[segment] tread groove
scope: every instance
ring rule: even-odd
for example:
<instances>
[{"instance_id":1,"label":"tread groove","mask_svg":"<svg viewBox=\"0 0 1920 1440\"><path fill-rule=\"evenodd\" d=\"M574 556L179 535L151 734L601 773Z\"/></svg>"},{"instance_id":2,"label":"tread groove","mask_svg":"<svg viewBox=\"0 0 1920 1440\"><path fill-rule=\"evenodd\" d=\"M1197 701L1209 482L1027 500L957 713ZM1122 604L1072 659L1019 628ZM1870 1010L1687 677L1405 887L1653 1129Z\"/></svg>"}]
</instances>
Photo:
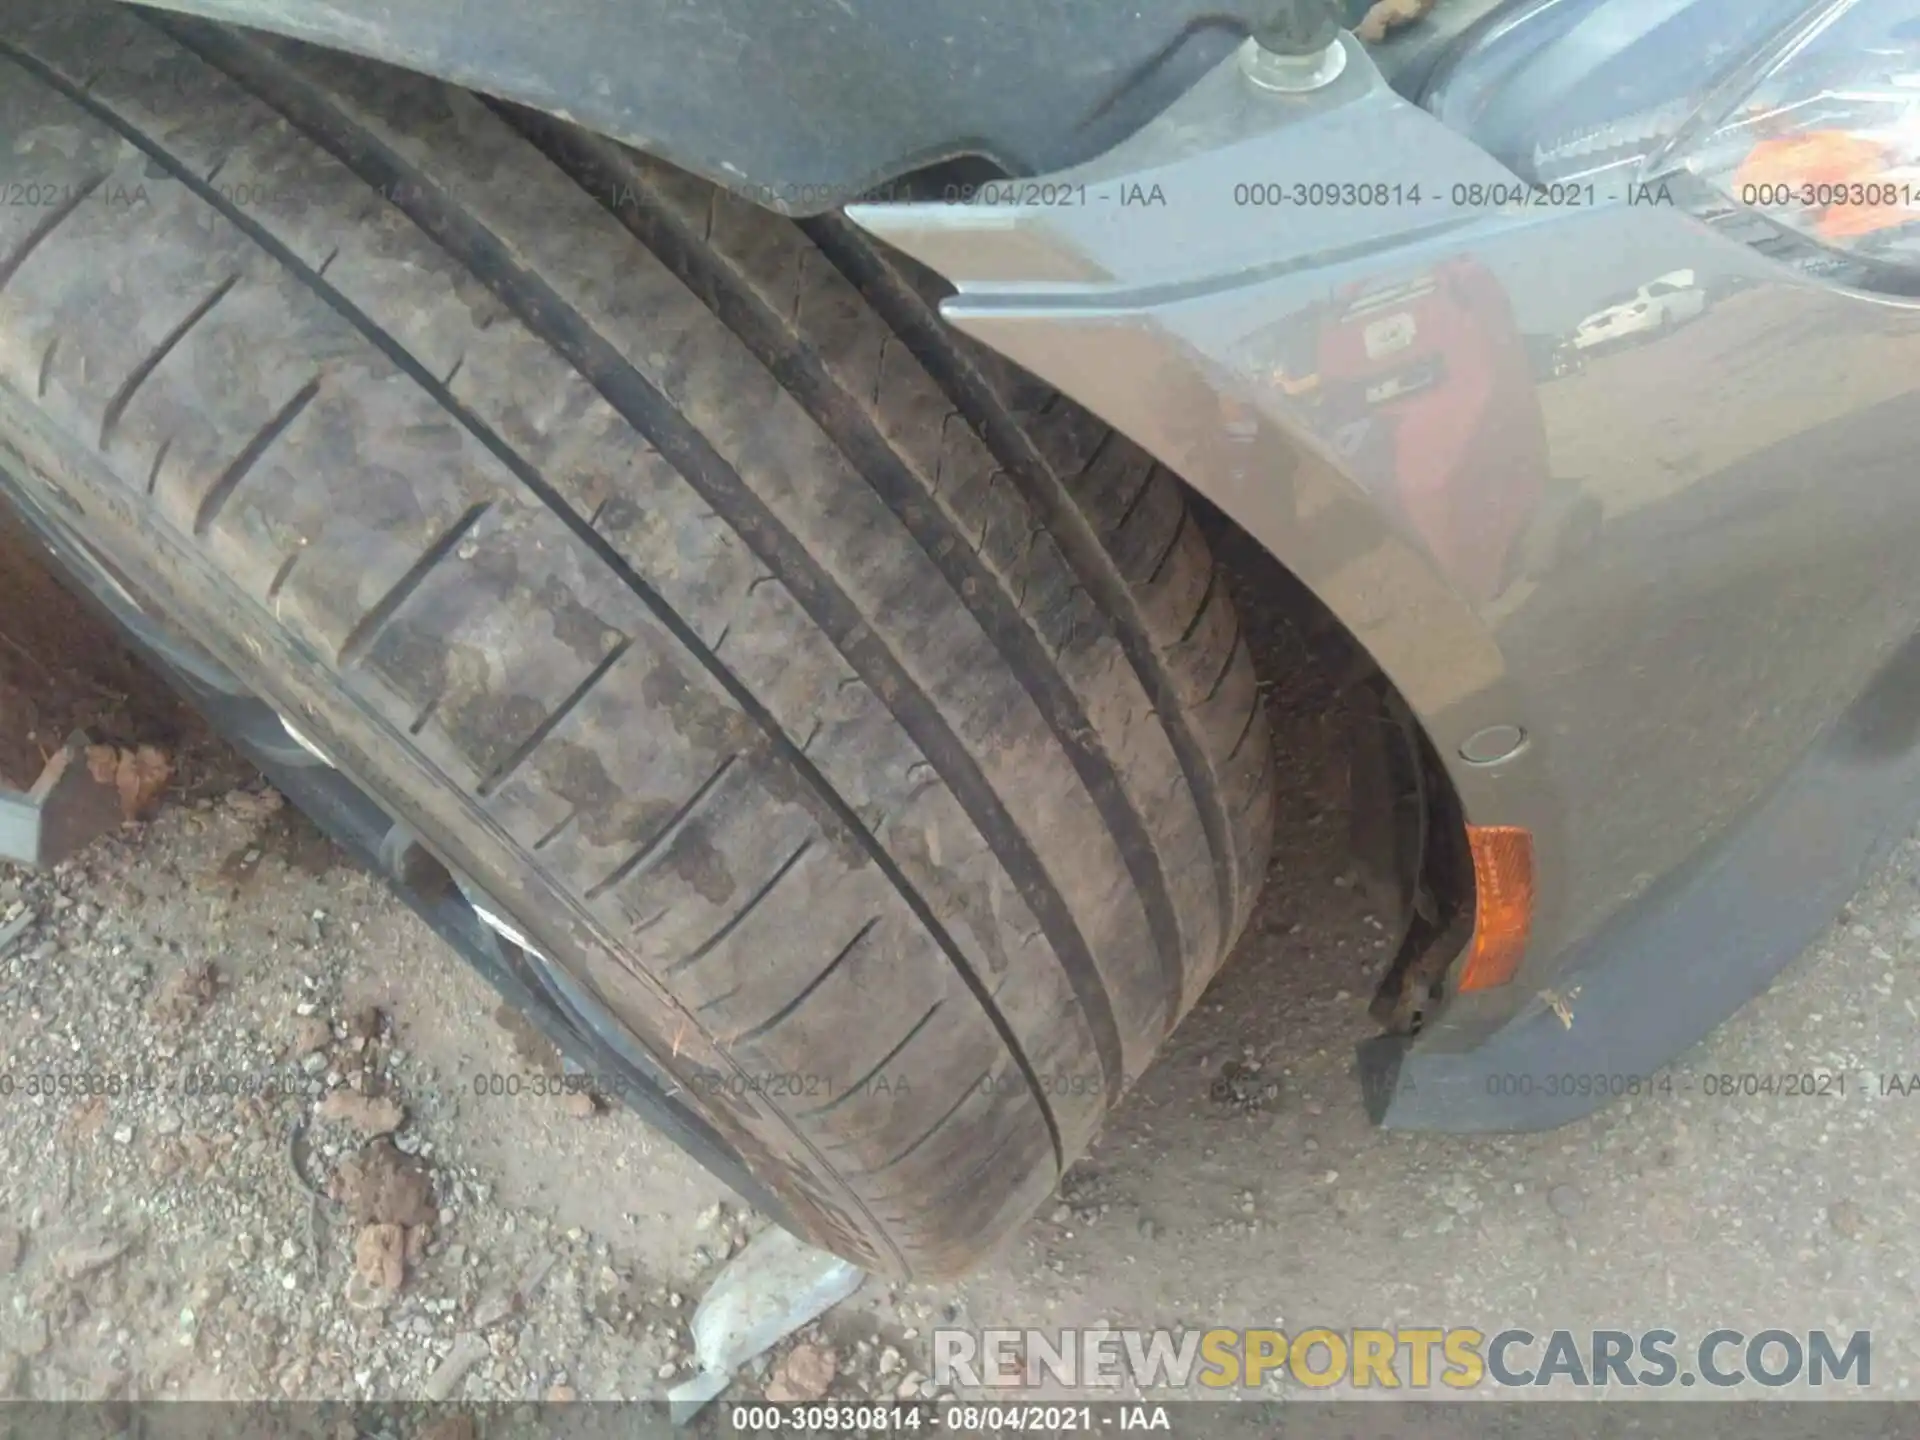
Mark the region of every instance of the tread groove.
<instances>
[{"instance_id":1,"label":"tread groove","mask_svg":"<svg viewBox=\"0 0 1920 1440\"><path fill-rule=\"evenodd\" d=\"M579 809L575 808L538 839L532 848L536 853L544 850L554 843L565 830L571 826L578 817Z\"/></svg>"},{"instance_id":2,"label":"tread groove","mask_svg":"<svg viewBox=\"0 0 1920 1440\"><path fill-rule=\"evenodd\" d=\"M1142 482L1124 508L1120 516L1108 533L1112 535L1119 535L1125 529L1151 491L1158 477L1156 468L1150 465L1146 469Z\"/></svg>"},{"instance_id":3,"label":"tread groove","mask_svg":"<svg viewBox=\"0 0 1920 1440\"><path fill-rule=\"evenodd\" d=\"M963 1193L970 1189L977 1178L989 1170L1017 1137L1018 1132L1008 1128L994 1145L971 1164L966 1171L955 1178L931 1203L936 1205L950 1196Z\"/></svg>"},{"instance_id":4,"label":"tread groove","mask_svg":"<svg viewBox=\"0 0 1920 1440\"><path fill-rule=\"evenodd\" d=\"M408 726L408 733L415 737L421 735L437 713L444 698L444 692L436 692L418 712Z\"/></svg>"},{"instance_id":5,"label":"tread groove","mask_svg":"<svg viewBox=\"0 0 1920 1440\"><path fill-rule=\"evenodd\" d=\"M1079 776L1141 896L1159 965L1163 1006L1170 1022L1184 984L1179 924L1158 855L1111 762L1097 742L1080 700L1050 662L1025 618L1016 612L978 555L976 543L937 505L930 506L905 465L821 362L783 330L789 323L720 264L693 259L694 237L658 203L645 177L615 170L623 203L609 211L780 380L918 546L1003 656ZM1095 1030L1113 1032L1100 1046L1111 1102L1123 1082L1119 1038L1111 1001L1084 936L1041 858L936 708L924 703L917 728L896 697L892 705L924 750L935 750L922 735L936 725L940 730L941 774L1003 857L1030 907L1040 916ZM542 123L505 110L505 118L589 194L604 201L609 186L594 183L591 161L555 152L543 139ZM883 696L924 698L912 678L889 656L895 683L875 687ZM819 584L837 590L836 582L819 570Z\"/></svg>"},{"instance_id":6,"label":"tread groove","mask_svg":"<svg viewBox=\"0 0 1920 1440\"><path fill-rule=\"evenodd\" d=\"M387 624L434 570L445 560L491 508L493 502L483 501L473 505L442 533L385 594L354 625L341 643L335 663L343 670L358 663Z\"/></svg>"},{"instance_id":7,"label":"tread groove","mask_svg":"<svg viewBox=\"0 0 1920 1440\"><path fill-rule=\"evenodd\" d=\"M1254 729L1262 710L1263 700L1257 699L1255 704L1250 707L1248 717L1228 756L1229 762L1237 757L1248 736Z\"/></svg>"},{"instance_id":8,"label":"tread groove","mask_svg":"<svg viewBox=\"0 0 1920 1440\"><path fill-rule=\"evenodd\" d=\"M49 342L43 354L37 377L36 388L36 398L45 400L50 384L52 368L62 338L57 332Z\"/></svg>"},{"instance_id":9,"label":"tread groove","mask_svg":"<svg viewBox=\"0 0 1920 1440\"><path fill-rule=\"evenodd\" d=\"M1205 617L1218 589L1222 567L1216 564L1210 567L1207 582L1193 615L1179 638L1178 644L1184 645L1189 642L1197 631Z\"/></svg>"},{"instance_id":10,"label":"tread groove","mask_svg":"<svg viewBox=\"0 0 1920 1440\"><path fill-rule=\"evenodd\" d=\"M109 400L104 411L97 445L102 449L107 448L113 430L142 385L186 336L240 281L242 275L235 273L223 281L164 337L153 351L138 363Z\"/></svg>"},{"instance_id":11,"label":"tread groove","mask_svg":"<svg viewBox=\"0 0 1920 1440\"><path fill-rule=\"evenodd\" d=\"M1149 587L1158 582L1166 566L1176 551L1187 526L1191 510L1184 506L1170 538L1147 578L1146 583Z\"/></svg>"},{"instance_id":12,"label":"tread groove","mask_svg":"<svg viewBox=\"0 0 1920 1440\"><path fill-rule=\"evenodd\" d=\"M149 496L153 496L156 490L160 473L172 444L173 438L170 434L160 442L149 470L145 486L145 493Z\"/></svg>"},{"instance_id":13,"label":"tread groove","mask_svg":"<svg viewBox=\"0 0 1920 1440\"><path fill-rule=\"evenodd\" d=\"M791 1000L767 1020L734 1038L733 1044L749 1043L764 1037L793 1015L808 998L832 975L879 923L879 917L871 918L819 973Z\"/></svg>"},{"instance_id":14,"label":"tread groove","mask_svg":"<svg viewBox=\"0 0 1920 1440\"><path fill-rule=\"evenodd\" d=\"M1064 479L1005 401L954 342L934 308L883 262L876 246L840 216L800 222L800 228L902 337L936 382L975 425L1006 472L1054 538L1073 576L1109 618L1121 649L1143 685L1198 808L1213 867L1221 939L1234 934L1242 882L1237 880L1229 819L1202 742L1180 699L1180 688L1139 614L1138 603L1092 524L1074 502ZM1081 473L1092 473L1117 441L1118 431L1109 428L1096 444ZM1159 478L1158 467L1149 464L1143 484L1128 505L1123 525ZM1047 413L1065 402L1057 393L1047 401Z\"/></svg>"},{"instance_id":15,"label":"tread groove","mask_svg":"<svg viewBox=\"0 0 1920 1440\"><path fill-rule=\"evenodd\" d=\"M1242 642L1239 617L1236 609L1234 616L1235 626L1231 642L1226 646L1227 659L1199 702L1203 706L1212 702L1219 694L1232 673L1239 658ZM1259 706L1257 700L1250 710L1258 711Z\"/></svg>"},{"instance_id":16,"label":"tread groove","mask_svg":"<svg viewBox=\"0 0 1920 1440\"><path fill-rule=\"evenodd\" d=\"M811 850L815 837L809 835L776 870L768 880L705 941L683 958L666 967L663 973L668 976L682 973L698 963L728 938L774 890Z\"/></svg>"},{"instance_id":17,"label":"tread groove","mask_svg":"<svg viewBox=\"0 0 1920 1440\"><path fill-rule=\"evenodd\" d=\"M963 1088L958 1098L927 1130L900 1151L875 1168L858 1172L859 1178L874 1178L902 1164L938 1133L981 1087L992 1078L993 1071L991 1066Z\"/></svg>"},{"instance_id":18,"label":"tread groove","mask_svg":"<svg viewBox=\"0 0 1920 1440\"><path fill-rule=\"evenodd\" d=\"M67 219L74 214L108 177L103 173L88 180L67 200L51 209L6 259L0 261L0 292L4 289L41 244ZM22 56L4 41L0 41L0 51L40 78L46 78L32 57Z\"/></svg>"},{"instance_id":19,"label":"tread groove","mask_svg":"<svg viewBox=\"0 0 1920 1440\"><path fill-rule=\"evenodd\" d=\"M945 1003L944 999L935 1002L896 1044L887 1051L874 1066L859 1079L848 1086L840 1095L820 1106L800 1112L798 1118L813 1119L831 1112L865 1090L870 1083L917 1038Z\"/></svg>"},{"instance_id":20,"label":"tread groove","mask_svg":"<svg viewBox=\"0 0 1920 1440\"><path fill-rule=\"evenodd\" d=\"M486 798L494 794L565 720L632 648L632 637L622 636L572 692L504 759L482 780L476 790L478 797Z\"/></svg>"},{"instance_id":21,"label":"tread groove","mask_svg":"<svg viewBox=\"0 0 1920 1440\"><path fill-rule=\"evenodd\" d=\"M596 900L629 878L676 831L689 815L721 781L739 757L737 753L728 755L696 790L639 848L604 879L586 892L588 901Z\"/></svg>"},{"instance_id":22,"label":"tread groove","mask_svg":"<svg viewBox=\"0 0 1920 1440\"><path fill-rule=\"evenodd\" d=\"M242 45L215 25L143 17L248 88L355 173L400 205L416 226L485 281L523 323L565 357L608 401L768 563L767 548L786 552L777 567L807 577L808 615L854 665L901 676L897 660L884 656L858 615L836 612L833 592L818 589L825 576L710 446L582 315L518 261L499 237L453 207L403 160L341 113L324 93L279 61ZM25 62L153 157L306 283L471 432L632 590L767 736L771 745L835 813L906 902L977 1001L1004 1045L1013 1053L1049 1131L1057 1169L1065 1169L1065 1147L1057 1118L1031 1059L946 926L858 814L789 738L765 707L604 537L593 531L542 475L433 376L404 346L243 211L197 181L158 145L91 97L78 94L30 56ZM1087 1013L1116 1091L1121 1081L1118 1031L1109 1002L1102 1027L1097 999ZM897 711L896 716L924 751L939 738Z\"/></svg>"},{"instance_id":23,"label":"tread groove","mask_svg":"<svg viewBox=\"0 0 1920 1440\"><path fill-rule=\"evenodd\" d=\"M296 546L281 563L273 576L265 593L266 600L270 603L278 598L305 552L305 546Z\"/></svg>"},{"instance_id":24,"label":"tread groove","mask_svg":"<svg viewBox=\"0 0 1920 1440\"><path fill-rule=\"evenodd\" d=\"M216 480L200 501L191 527L195 538L204 538L219 514L245 477L286 429L293 423L319 393L321 380L317 377L306 384L248 443Z\"/></svg>"}]
</instances>

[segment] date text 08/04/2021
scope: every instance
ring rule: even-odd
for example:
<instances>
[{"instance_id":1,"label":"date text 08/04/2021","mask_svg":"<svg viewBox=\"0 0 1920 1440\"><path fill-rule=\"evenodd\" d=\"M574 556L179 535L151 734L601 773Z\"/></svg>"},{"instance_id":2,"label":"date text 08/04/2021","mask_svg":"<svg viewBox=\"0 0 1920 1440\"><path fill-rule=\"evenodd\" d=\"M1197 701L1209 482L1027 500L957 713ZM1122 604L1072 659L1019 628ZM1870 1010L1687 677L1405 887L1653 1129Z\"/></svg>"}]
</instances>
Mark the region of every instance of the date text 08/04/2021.
<instances>
[{"instance_id":1,"label":"date text 08/04/2021","mask_svg":"<svg viewBox=\"0 0 1920 1440\"><path fill-rule=\"evenodd\" d=\"M1482 1079L1488 1095L1499 1097L1590 1097L1604 1099L1685 1096L1724 1101L1833 1100L1920 1097L1920 1068L1850 1071L1816 1067L1783 1072L1493 1072ZM269 1094L300 1089L307 1077L278 1069L232 1072L195 1064L169 1073L155 1067L124 1071L0 1071L0 1100L57 1100L173 1092L188 1096ZM622 1098L623 1082L618 1074L477 1071L464 1079L461 1085L479 1099L533 1100L593 1094L609 1100ZM848 1089L833 1077L806 1072L748 1073L700 1069L678 1078L674 1084L689 1093L710 1096L751 1094L771 1099L831 1099ZM1049 1094L1097 1093L1100 1076L1060 1074L1041 1077ZM861 1081L861 1088L877 1094L911 1092L911 1081L880 1076ZM1218 1076L1207 1084L1210 1097L1223 1102L1237 1098L1239 1082ZM981 1090L1026 1089L1027 1077L987 1076L977 1082ZM1416 1078L1401 1077L1399 1090L1417 1090Z\"/></svg>"},{"instance_id":2,"label":"date text 08/04/2021","mask_svg":"<svg viewBox=\"0 0 1920 1440\"><path fill-rule=\"evenodd\" d=\"M1174 1431L1173 1416L1168 1405L1146 1402L1091 1404L1039 1402L980 1403L966 1402L940 1404L919 1402L841 1404L826 1402L814 1404L737 1404L730 1407L723 1418L727 1429L740 1434L950 1432L958 1435L1019 1433L1068 1434L1101 1431Z\"/></svg>"},{"instance_id":3,"label":"date text 08/04/2021","mask_svg":"<svg viewBox=\"0 0 1920 1440\"><path fill-rule=\"evenodd\" d=\"M1599 185L1592 182L1459 182L1444 184L1415 180L1292 181L1262 177L1234 182L1228 197L1239 208L1386 208L1421 207L1466 209L1589 208L1605 204L1674 205L1674 196L1664 183ZM997 180L945 186L941 199L952 205L1041 208L1075 208L1107 204L1123 208L1167 208L1183 198L1179 190L1156 182L1123 181L1105 185L1071 181L1031 180Z\"/></svg>"}]
</instances>

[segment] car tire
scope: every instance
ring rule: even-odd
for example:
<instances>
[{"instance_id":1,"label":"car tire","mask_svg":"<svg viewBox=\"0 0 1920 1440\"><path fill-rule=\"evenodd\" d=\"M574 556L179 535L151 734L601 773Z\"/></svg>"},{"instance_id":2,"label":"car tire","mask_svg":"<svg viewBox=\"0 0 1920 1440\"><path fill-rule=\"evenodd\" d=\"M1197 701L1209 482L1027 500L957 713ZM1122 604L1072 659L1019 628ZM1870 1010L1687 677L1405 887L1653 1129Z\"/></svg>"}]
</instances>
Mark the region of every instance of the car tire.
<instances>
[{"instance_id":1,"label":"car tire","mask_svg":"<svg viewBox=\"0 0 1920 1440\"><path fill-rule=\"evenodd\" d=\"M93 3L11 4L0 40L0 185L46 202L0 209L0 460L174 627L215 656L482 896L595 1014L656 1063L809 1238L876 1272L929 1279L965 1271L1039 1203L1210 978L1245 923L1266 865L1273 764L1251 660L1222 577L1173 477L1074 408L939 326L928 284L834 219L799 226L636 154L430 80L241 31Z\"/></svg>"}]
</instances>

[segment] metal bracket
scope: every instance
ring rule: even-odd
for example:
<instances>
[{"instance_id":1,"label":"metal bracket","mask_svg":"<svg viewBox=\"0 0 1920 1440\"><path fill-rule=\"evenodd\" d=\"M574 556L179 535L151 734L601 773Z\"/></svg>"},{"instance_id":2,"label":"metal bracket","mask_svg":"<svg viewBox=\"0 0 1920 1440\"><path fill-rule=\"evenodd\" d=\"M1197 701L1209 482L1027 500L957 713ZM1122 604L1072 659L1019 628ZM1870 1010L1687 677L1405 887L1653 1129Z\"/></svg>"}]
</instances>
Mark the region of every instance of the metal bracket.
<instances>
[{"instance_id":1,"label":"metal bracket","mask_svg":"<svg viewBox=\"0 0 1920 1440\"><path fill-rule=\"evenodd\" d=\"M51 868L121 822L123 817L117 787L94 777L88 762L89 737L76 731L48 764L33 788L24 793L0 787L0 859L35 868Z\"/></svg>"}]
</instances>

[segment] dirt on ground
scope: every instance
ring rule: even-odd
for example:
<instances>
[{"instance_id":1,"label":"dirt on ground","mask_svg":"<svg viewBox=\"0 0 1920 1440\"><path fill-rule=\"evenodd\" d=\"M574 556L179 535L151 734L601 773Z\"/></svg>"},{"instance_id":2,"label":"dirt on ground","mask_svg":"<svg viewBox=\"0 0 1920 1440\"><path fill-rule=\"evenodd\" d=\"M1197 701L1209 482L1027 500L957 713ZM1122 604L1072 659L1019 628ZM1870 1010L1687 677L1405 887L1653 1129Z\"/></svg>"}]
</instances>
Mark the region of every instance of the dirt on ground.
<instances>
[{"instance_id":1,"label":"dirt on ground","mask_svg":"<svg viewBox=\"0 0 1920 1440\"><path fill-rule=\"evenodd\" d=\"M560 1059L409 912L219 743L0 536L0 742L6 764L31 766L76 725L118 744L164 746L172 772L160 808L48 874L0 870L0 1396L45 1398L604 1399L659 1396L691 1370L691 1311L717 1271L766 1223L634 1117L555 1084ZM1902 1391L1920 1367L1911 1321L1920 1286L1910 1247L1919 1112L1874 1077L1920 1070L1910 956L1920 950L1919 849L1905 845L1816 950L1676 1071L1680 1075L1822 1069L1851 1078L1840 1096L1703 1095L1698 1086L1628 1101L1553 1134L1472 1138L1381 1134L1363 1116L1350 1060L1388 945L1345 864L1345 760L1325 634L1302 633L1250 557L1241 581L1270 689L1285 796L1271 886L1230 966L1047 1206L981 1274L953 1286L866 1286L738 1377L734 1396L931 1397L929 1334L937 1326L1519 1326L1530 1329L1873 1328L1872 1394Z\"/></svg>"},{"instance_id":2,"label":"dirt on ground","mask_svg":"<svg viewBox=\"0 0 1920 1440\"><path fill-rule=\"evenodd\" d=\"M170 756L216 745L196 716L149 673L107 632L95 611L61 587L38 561L33 543L0 517L0 721L0 783L28 789L71 735L82 730L98 743L137 754L144 745Z\"/></svg>"}]
</instances>

